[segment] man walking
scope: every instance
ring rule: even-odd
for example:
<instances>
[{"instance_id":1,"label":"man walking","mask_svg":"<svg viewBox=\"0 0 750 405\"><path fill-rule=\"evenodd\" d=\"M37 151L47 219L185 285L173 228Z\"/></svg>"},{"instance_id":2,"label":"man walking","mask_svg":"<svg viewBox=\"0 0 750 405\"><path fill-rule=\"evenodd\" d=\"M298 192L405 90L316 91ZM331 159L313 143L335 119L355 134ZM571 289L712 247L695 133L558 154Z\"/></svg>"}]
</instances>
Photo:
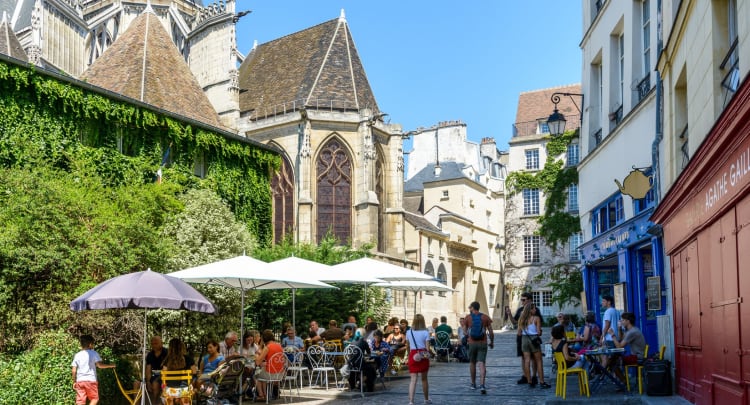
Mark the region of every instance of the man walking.
<instances>
[{"instance_id":1,"label":"man walking","mask_svg":"<svg viewBox=\"0 0 750 405\"><path fill-rule=\"evenodd\" d=\"M476 368L478 364L480 375L480 386L481 394L486 394L485 380L486 372L486 365L485 365L488 347L494 349L494 333L491 326L492 321L490 317L480 312L479 313L480 305L476 300L469 305L470 314L466 318L466 330L468 337L471 383L471 388L476 390ZM489 335L489 343L486 341Z\"/></svg>"},{"instance_id":2,"label":"man walking","mask_svg":"<svg viewBox=\"0 0 750 405\"><path fill-rule=\"evenodd\" d=\"M532 301L532 294L529 292L525 292L521 294L520 303L514 316L516 324L518 323L521 314L526 303ZM523 362L522 341L522 329L517 327L517 335L516 339L517 355L521 360L521 368L523 371ZM531 385L538 385L537 371L534 362L531 362L532 367L531 371L532 377ZM517 382L517 384L527 384L529 383L522 371L522 376Z\"/></svg>"},{"instance_id":3,"label":"man walking","mask_svg":"<svg viewBox=\"0 0 750 405\"><path fill-rule=\"evenodd\" d=\"M617 325L620 318L619 312L614 307L614 298L609 295L602 296L602 306L605 310L603 318L601 343L601 347L612 348L616 347L613 341L613 337L618 340L619 336ZM602 356L601 362L602 366L606 367L609 361L609 356ZM610 329L612 329L612 333L610 333Z\"/></svg>"}]
</instances>

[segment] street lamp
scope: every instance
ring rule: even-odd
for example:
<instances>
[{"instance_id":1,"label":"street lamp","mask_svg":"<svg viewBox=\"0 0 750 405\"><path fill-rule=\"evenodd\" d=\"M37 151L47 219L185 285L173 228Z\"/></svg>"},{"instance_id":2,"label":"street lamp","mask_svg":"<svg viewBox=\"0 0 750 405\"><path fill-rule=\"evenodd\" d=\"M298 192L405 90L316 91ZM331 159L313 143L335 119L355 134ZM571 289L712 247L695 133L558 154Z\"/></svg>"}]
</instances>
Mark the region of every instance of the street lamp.
<instances>
[{"instance_id":1,"label":"street lamp","mask_svg":"<svg viewBox=\"0 0 750 405\"><path fill-rule=\"evenodd\" d=\"M554 104L554 110L547 120L547 124L551 135L556 136L563 134L565 130L566 120L563 114L558 111L557 105L560 101L560 96L567 96L571 98L571 100L581 115L581 121L582 123L583 115L582 110L578 106L573 99L573 96L581 96L581 105L583 105L584 98L584 94L574 93L556 92L551 95L551 100Z\"/></svg>"}]
</instances>

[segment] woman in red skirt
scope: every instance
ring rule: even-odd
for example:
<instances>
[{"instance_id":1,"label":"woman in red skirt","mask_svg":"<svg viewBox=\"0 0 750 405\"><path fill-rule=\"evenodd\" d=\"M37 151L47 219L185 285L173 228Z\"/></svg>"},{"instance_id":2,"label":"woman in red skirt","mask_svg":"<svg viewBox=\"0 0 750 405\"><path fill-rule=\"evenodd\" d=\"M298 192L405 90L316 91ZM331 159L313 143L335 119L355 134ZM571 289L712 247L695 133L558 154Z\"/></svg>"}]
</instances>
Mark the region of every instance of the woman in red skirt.
<instances>
[{"instance_id":1,"label":"woman in red skirt","mask_svg":"<svg viewBox=\"0 0 750 405\"><path fill-rule=\"evenodd\" d=\"M433 403L429 398L429 386L427 377L430 365L429 360L429 342L430 336L423 315L417 313L413 320L411 329L406 334L410 348L408 366L411 379L409 389L409 405L413 405L414 396L417 382L417 376L421 375L423 393L425 405Z\"/></svg>"}]
</instances>

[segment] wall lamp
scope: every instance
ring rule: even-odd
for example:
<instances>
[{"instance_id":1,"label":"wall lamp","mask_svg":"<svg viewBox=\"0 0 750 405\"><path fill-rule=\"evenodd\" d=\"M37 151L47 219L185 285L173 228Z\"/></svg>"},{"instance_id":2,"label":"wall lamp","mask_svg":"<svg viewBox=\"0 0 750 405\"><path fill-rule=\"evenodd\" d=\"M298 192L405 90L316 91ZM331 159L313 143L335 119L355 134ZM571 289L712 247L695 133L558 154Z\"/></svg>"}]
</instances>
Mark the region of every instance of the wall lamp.
<instances>
[{"instance_id":1,"label":"wall lamp","mask_svg":"<svg viewBox=\"0 0 750 405\"><path fill-rule=\"evenodd\" d=\"M584 94L574 93L556 92L551 95L551 100L554 104L554 111L548 118L547 123L551 136L558 136L563 134L565 130L566 120L563 114L558 111L557 105L560 101L560 96L565 96L569 97L581 115L581 123L583 119L583 114L582 110L575 102L573 96L581 96L581 106L583 106L584 98Z\"/></svg>"}]
</instances>

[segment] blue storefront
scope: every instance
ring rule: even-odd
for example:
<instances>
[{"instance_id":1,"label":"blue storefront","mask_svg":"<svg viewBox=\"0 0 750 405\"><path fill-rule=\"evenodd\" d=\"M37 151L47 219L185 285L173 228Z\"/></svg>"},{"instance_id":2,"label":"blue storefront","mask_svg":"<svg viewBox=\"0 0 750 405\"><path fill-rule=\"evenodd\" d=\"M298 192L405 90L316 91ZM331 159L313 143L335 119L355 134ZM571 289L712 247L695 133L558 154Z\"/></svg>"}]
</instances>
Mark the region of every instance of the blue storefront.
<instances>
[{"instance_id":1,"label":"blue storefront","mask_svg":"<svg viewBox=\"0 0 750 405\"><path fill-rule=\"evenodd\" d=\"M637 325L643 332L650 347L649 352L653 353L658 349L657 316L666 314L666 298L664 294L664 277L663 248L660 228L648 220L654 209L650 208L623 222L600 233L579 247L582 255L585 302L586 310L596 313L597 321L601 326L603 312L601 305L601 296L608 295L615 297L616 307L620 312L632 312L636 315Z\"/></svg>"}]
</instances>

